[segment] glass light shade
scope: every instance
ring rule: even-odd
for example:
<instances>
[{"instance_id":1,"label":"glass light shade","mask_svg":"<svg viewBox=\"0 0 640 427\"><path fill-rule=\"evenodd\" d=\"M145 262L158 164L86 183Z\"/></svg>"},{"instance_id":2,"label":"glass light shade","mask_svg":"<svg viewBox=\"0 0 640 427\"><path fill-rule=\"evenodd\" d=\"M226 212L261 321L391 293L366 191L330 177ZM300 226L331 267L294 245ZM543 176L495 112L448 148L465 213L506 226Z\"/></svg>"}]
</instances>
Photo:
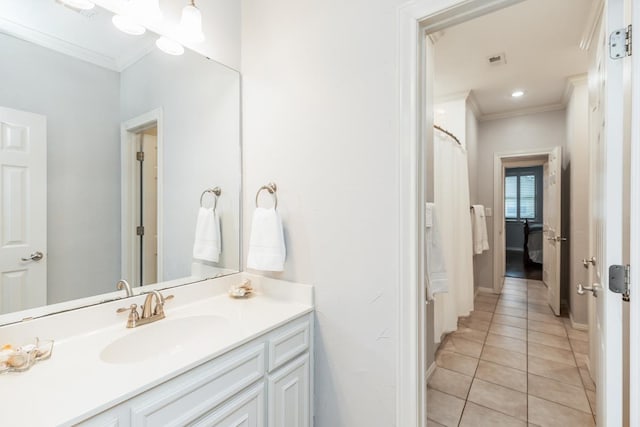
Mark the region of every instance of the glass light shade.
<instances>
[{"instance_id":1,"label":"glass light shade","mask_svg":"<svg viewBox=\"0 0 640 427\"><path fill-rule=\"evenodd\" d=\"M159 4L159 0L136 0L135 13L142 19L148 22L156 22L162 20L162 12Z\"/></svg>"},{"instance_id":2,"label":"glass light shade","mask_svg":"<svg viewBox=\"0 0 640 427\"><path fill-rule=\"evenodd\" d=\"M163 36L156 40L156 45L159 49L168 54L176 56L182 55L184 52L184 47L180 43Z\"/></svg>"},{"instance_id":3,"label":"glass light shade","mask_svg":"<svg viewBox=\"0 0 640 427\"><path fill-rule=\"evenodd\" d=\"M92 2L88 0L58 0L63 4L73 8L83 10L89 10L94 8L95 4Z\"/></svg>"},{"instance_id":4,"label":"glass light shade","mask_svg":"<svg viewBox=\"0 0 640 427\"><path fill-rule=\"evenodd\" d=\"M113 15L112 22L116 28L125 33L132 35L140 35L144 34L146 30L144 26L138 23L132 16L126 15Z\"/></svg>"},{"instance_id":5,"label":"glass light shade","mask_svg":"<svg viewBox=\"0 0 640 427\"><path fill-rule=\"evenodd\" d=\"M205 38L202 29L202 17L198 8L195 5L191 4L183 7L179 28L180 35L184 40L192 42L202 42Z\"/></svg>"}]
</instances>

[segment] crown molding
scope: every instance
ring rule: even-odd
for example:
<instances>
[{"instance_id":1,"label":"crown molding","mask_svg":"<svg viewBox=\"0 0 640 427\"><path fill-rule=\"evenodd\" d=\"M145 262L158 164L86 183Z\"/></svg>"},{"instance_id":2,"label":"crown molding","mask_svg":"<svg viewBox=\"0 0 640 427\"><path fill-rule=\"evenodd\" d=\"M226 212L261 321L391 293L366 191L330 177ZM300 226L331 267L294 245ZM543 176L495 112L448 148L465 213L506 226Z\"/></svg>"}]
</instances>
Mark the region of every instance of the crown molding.
<instances>
[{"instance_id":1,"label":"crown molding","mask_svg":"<svg viewBox=\"0 0 640 427\"><path fill-rule=\"evenodd\" d=\"M447 94L442 96L440 96L434 99L434 104L438 104L448 102L455 101L459 101L466 100L469 96L471 92L472 91L466 91L456 92Z\"/></svg>"},{"instance_id":2,"label":"crown molding","mask_svg":"<svg viewBox=\"0 0 640 427\"><path fill-rule=\"evenodd\" d=\"M520 116L529 115L547 112L557 111L562 110L566 108L566 104L562 103L558 103L554 104L551 104L508 111L500 113L496 113L486 114L477 118L481 121L488 121L508 118Z\"/></svg>"},{"instance_id":3,"label":"crown molding","mask_svg":"<svg viewBox=\"0 0 640 427\"><path fill-rule=\"evenodd\" d=\"M470 91L467 98L467 104L477 120L481 117L483 116L483 114L479 105L476 97L474 92Z\"/></svg>"},{"instance_id":4,"label":"crown molding","mask_svg":"<svg viewBox=\"0 0 640 427\"><path fill-rule=\"evenodd\" d=\"M567 77L565 87L561 101L562 104L567 105L570 99L573 92L574 88L578 86L585 85L588 83L588 73L584 73L580 74Z\"/></svg>"},{"instance_id":5,"label":"crown molding","mask_svg":"<svg viewBox=\"0 0 640 427\"><path fill-rule=\"evenodd\" d=\"M591 6L584 30L583 31L579 45L580 49L587 51L589 50L592 44L593 40L596 35L597 28L602 16L604 8L604 0L592 0Z\"/></svg>"}]
</instances>

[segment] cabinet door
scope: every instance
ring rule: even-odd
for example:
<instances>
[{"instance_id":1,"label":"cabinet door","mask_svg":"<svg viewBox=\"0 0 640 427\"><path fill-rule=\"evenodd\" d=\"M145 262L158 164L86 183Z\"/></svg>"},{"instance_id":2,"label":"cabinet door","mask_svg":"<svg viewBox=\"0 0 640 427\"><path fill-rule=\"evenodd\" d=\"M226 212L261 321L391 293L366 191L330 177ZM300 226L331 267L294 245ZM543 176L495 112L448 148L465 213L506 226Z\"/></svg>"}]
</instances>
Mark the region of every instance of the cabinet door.
<instances>
[{"instance_id":1,"label":"cabinet door","mask_svg":"<svg viewBox=\"0 0 640 427\"><path fill-rule=\"evenodd\" d=\"M309 353L306 354L291 362L269 376L268 385L268 427L310 427L310 370Z\"/></svg>"},{"instance_id":2,"label":"cabinet door","mask_svg":"<svg viewBox=\"0 0 640 427\"><path fill-rule=\"evenodd\" d=\"M261 382L232 400L228 403L217 408L192 424L191 427L265 427L264 396L264 383Z\"/></svg>"}]
</instances>

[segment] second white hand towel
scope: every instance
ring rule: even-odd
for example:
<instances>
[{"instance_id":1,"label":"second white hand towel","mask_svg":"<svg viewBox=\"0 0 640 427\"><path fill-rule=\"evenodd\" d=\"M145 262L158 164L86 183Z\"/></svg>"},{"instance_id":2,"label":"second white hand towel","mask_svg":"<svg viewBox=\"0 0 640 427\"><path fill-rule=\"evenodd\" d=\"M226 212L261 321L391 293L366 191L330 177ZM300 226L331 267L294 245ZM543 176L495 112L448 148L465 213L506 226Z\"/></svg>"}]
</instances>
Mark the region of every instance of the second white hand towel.
<instances>
[{"instance_id":1,"label":"second white hand towel","mask_svg":"<svg viewBox=\"0 0 640 427\"><path fill-rule=\"evenodd\" d=\"M196 226L195 239L193 251L193 258L206 261L214 262L218 262L221 251L221 244L220 221L216 211L210 208L205 208L201 207L199 210Z\"/></svg>"},{"instance_id":2,"label":"second white hand towel","mask_svg":"<svg viewBox=\"0 0 640 427\"><path fill-rule=\"evenodd\" d=\"M247 262L247 267L255 270L270 271L283 271L286 256L286 252L282 222L277 211L273 208L268 209L259 207L254 210Z\"/></svg>"}]
</instances>

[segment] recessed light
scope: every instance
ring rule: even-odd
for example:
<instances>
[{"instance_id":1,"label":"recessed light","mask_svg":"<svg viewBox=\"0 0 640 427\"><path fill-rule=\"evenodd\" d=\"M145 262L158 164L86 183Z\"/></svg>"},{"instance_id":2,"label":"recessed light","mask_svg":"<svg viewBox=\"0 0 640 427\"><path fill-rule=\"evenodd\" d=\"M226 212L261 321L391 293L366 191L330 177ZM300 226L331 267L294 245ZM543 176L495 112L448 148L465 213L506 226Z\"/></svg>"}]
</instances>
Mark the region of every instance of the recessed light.
<instances>
[{"instance_id":1,"label":"recessed light","mask_svg":"<svg viewBox=\"0 0 640 427\"><path fill-rule=\"evenodd\" d=\"M184 47L180 43L163 36L156 40L156 45L159 49L168 54L176 56L184 54Z\"/></svg>"},{"instance_id":2,"label":"recessed light","mask_svg":"<svg viewBox=\"0 0 640 427\"><path fill-rule=\"evenodd\" d=\"M512 92L511 96L514 98L518 98L523 96L524 95L524 91L520 90L515 90L517 91Z\"/></svg>"},{"instance_id":3,"label":"recessed light","mask_svg":"<svg viewBox=\"0 0 640 427\"><path fill-rule=\"evenodd\" d=\"M132 16L126 15L114 15L112 19L114 26L124 33L132 35L140 35L144 34L146 30L144 26L139 24Z\"/></svg>"}]
</instances>

